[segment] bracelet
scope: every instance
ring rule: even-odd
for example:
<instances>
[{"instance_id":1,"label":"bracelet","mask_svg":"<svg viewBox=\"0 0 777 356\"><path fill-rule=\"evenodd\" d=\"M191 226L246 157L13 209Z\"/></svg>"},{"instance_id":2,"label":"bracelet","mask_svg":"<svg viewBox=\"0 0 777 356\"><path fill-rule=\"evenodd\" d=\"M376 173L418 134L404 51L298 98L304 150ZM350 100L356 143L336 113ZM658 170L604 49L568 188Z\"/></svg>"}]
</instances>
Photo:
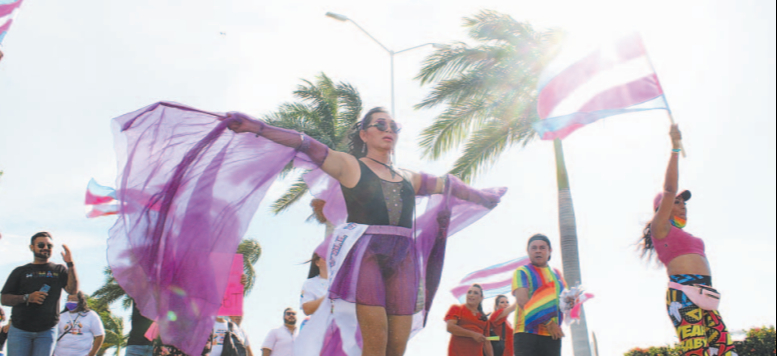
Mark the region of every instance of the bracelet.
<instances>
[{"instance_id":1,"label":"bracelet","mask_svg":"<svg viewBox=\"0 0 777 356\"><path fill-rule=\"evenodd\" d=\"M66 262L67 267L70 268L74 267L74 263L72 262Z\"/></svg>"}]
</instances>

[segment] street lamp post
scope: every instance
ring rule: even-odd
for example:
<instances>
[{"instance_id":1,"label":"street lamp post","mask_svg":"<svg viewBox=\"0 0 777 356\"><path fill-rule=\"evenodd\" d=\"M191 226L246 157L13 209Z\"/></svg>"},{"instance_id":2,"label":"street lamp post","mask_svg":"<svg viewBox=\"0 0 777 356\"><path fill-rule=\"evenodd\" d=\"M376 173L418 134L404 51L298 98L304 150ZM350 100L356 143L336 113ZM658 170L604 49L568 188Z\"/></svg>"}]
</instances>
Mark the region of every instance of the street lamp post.
<instances>
[{"instance_id":1,"label":"street lamp post","mask_svg":"<svg viewBox=\"0 0 777 356\"><path fill-rule=\"evenodd\" d=\"M353 24L375 42L389 54L390 58L391 88L391 115L396 115L395 108L395 100L394 77L394 56L398 54L422 47L430 45L436 48L441 48L437 43L427 43L408 48L398 51L393 51L384 45L364 29L357 23L351 19L343 15L330 12L326 12L326 16L339 21L344 22L349 21Z\"/></svg>"}]
</instances>

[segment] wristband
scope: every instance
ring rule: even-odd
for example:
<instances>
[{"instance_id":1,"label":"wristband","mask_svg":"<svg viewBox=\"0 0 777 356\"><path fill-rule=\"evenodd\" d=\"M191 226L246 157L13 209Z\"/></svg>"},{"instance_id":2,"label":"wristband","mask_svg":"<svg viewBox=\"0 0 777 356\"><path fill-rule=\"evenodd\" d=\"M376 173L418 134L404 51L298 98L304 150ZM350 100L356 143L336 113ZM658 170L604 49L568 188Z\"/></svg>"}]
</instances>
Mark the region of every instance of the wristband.
<instances>
[{"instance_id":1,"label":"wristband","mask_svg":"<svg viewBox=\"0 0 777 356\"><path fill-rule=\"evenodd\" d=\"M74 267L74 263L72 262L66 262L67 267L70 268Z\"/></svg>"}]
</instances>

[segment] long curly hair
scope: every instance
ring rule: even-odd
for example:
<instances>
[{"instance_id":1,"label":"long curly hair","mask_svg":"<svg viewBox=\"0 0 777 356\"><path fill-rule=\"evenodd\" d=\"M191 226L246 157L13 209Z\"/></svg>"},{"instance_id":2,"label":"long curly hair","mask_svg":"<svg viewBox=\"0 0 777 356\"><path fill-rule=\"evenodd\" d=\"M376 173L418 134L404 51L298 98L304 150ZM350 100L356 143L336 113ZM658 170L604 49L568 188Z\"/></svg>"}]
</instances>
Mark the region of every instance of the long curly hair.
<instances>
[{"instance_id":1,"label":"long curly hair","mask_svg":"<svg viewBox=\"0 0 777 356\"><path fill-rule=\"evenodd\" d=\"M372 115L376 113L389 113L384 107L374 107L368 111L362 119L354 125L352 131L349 135L350 140L349 143L349 153L358 159L366 156L367 150L365 142L360 138L360 131L365 130L372 120Z\"/></svg>"}]
</instances>

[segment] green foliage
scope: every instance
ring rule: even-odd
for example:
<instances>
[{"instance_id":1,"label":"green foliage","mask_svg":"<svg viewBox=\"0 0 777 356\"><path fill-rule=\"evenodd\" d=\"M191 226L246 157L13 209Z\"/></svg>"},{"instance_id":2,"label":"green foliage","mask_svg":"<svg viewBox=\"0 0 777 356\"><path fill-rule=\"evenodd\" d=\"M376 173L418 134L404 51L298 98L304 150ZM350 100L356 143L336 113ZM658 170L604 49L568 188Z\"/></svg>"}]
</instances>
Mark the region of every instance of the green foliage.
<instances>
[{"instance_id":1,"label":"green foliage","mask_svg":"<svg viewBox=\"0 0 777 356\"><path fill-rule=\"evenodd\" d=\"M739 356L758 356L773 355L777 353L775 326L770 327L766 327L754 328L748 331L746 339L744 341L735 343Z\"/></svg>"},{"instance_id":2,"label":"green foliage","mask_svg":"<svg viewBox=\"0 0 777 356\"><path fill-rule=\"evenodd\" d=\"M423 84L434 84L432 91L416 108L431 108L443 105L444 109L431 125L422 131L420 142L424 157L435 159L450 151L463 146L463 153L457 160L451 173L468 182L498 160L499 156L511 146L528 144L536 135L531 125L539 119L536 112L536 88L540 73L555 53L561 33L555 30L538 31L528 24L515 21L512 17L493 11L483 11L473 17L464 19L464 25L475 45L457 42L443 46L426 59L420 72L416 78Z\"/></svg>"},{"instance_id":3,"label":"green foliage","mask_svg":"<svg viewBox=\"0 0 777 356\"><path fill-rule=\"evenodd\" d=\"M767 327L754 328L748 331L745 341L735 341L736 351L739 356L766 356L776 354L775 333L775 326ZM623 356L683 356L682 348L678 344L674 346L651 347L646 349L636 348L629 351Z\"/></svg>"},{"instance_id":4,"label":"green foliage","mask_svg":"<svg viewBox=\"0 0 777 356\"><path fill-rule=\"evenodd\" d=\"M626 353L625 356L683 356L683 351L679 344L674 346L651 347L646 349L636 348Z\"/></svg>"},{"instance_id":5,"label":"green foliage","mask_svg":"<svg viewBox=\"0 0 777 356\"><path fill-rule=\"evenodd\" d=\"M244 295L248 295L255 285L256 274L254 266L258 261L262 253L262 248L258 241L254 239L246 239L241 242L236 253L244 255L244 272L248 280L244 290Z\"/></svg>"},{"instance_id":6,"label":"green foliage","mask_svg":"<svg viewBox=\"0 0 777 356\"><path fill-rule=\"evenodd\" d=\"M348 152L349 135L360 118L362 107L362 102L358 91L351 85L345 82L335 83L322 72L313 83L306 79L293 94L300 101L282 104L277 111L265 116L264 120L271 125L304 133L335 150L343 152ZM301 177L304 172L300 172L295 182L289 190L273 203L271 211L277 214L287 209L302 198L309 189ZM280 177L285 177L291 169L289 165Z\"/></svg>"},{"instance_id":7,"label":"green foliage","mask_svg":"<svg viewBox=\"0 0 777 356\"><path fill-rule=\"evenodd\" d=\"M126 347L128 336L124 335L124 322L122 318L113 314L110 309L109 306L102 301L94 298L88 297L87 300L89 307L99 315L103 324L105 331L105 338L100 350L98 352L98 356L106 354L108 350L114 348L114 356L119 356L122 348Z\"/></svg>"}]
</instances>

